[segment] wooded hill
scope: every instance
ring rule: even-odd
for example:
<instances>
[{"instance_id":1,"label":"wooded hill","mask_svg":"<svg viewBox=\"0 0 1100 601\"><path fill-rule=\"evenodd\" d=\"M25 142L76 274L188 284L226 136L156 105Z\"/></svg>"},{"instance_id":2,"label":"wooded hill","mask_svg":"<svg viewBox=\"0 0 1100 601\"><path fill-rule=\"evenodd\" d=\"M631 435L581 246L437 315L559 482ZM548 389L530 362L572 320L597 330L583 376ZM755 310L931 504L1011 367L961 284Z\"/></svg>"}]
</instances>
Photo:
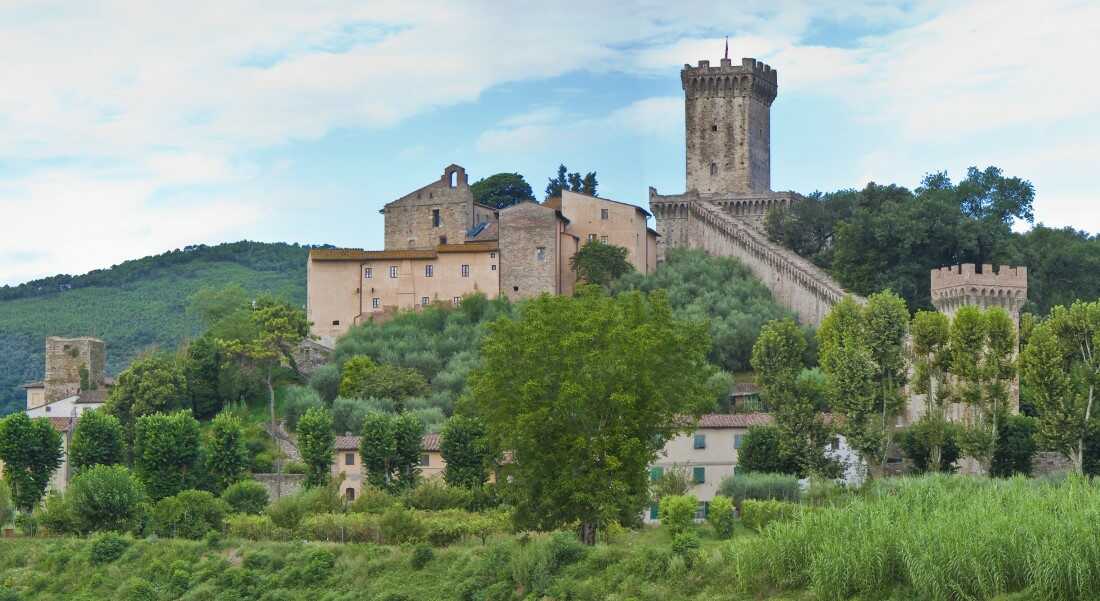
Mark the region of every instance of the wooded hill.
<instances>
[{"instance_id":1,"label":"wooded hill","mask_svg":"<svg viewBox=\"0 0 1100 601\"><path fill-rule=\"evenodd\" d=\"M219 288L235 282L251 292L267 292L302 306L305 301L307 247L294 244L241 241L213 246L197 245L131 261L78 276L59 275L14 286L0 287L0 415L22 407L26 399L21 384L43 378L44 337L93 335L107 341L108 373L115 374L128 365L135 355L149 348L175 349L181 340L199 334L199 320L186 312L188 297L203 287Z\"/></svg>"}]
</instances>

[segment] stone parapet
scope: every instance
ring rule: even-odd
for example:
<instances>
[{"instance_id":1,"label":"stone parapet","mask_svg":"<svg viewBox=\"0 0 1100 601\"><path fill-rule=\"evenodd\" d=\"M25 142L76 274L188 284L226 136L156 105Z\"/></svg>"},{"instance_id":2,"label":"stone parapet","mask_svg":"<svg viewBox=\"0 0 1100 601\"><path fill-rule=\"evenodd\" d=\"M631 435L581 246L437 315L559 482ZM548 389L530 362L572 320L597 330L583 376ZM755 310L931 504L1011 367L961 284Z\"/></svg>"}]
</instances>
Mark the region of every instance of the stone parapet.
<instances>
[{"instance_id":1,"label":"stone parapet","mask_svg":"<svg viewBox=\"0 0 1100 601\"><path fill-rule=\"evenodd\" d=\"M1026 301L1028 287L1027 268L1022 266L1003 266L983 265L980 273L975 264L962 264L953 266L943 267L931 271L931 299L937 310L952 316L961 306L971 305L983 308L1002 307L1016 319Z\"/></svg>"}]
</instances>

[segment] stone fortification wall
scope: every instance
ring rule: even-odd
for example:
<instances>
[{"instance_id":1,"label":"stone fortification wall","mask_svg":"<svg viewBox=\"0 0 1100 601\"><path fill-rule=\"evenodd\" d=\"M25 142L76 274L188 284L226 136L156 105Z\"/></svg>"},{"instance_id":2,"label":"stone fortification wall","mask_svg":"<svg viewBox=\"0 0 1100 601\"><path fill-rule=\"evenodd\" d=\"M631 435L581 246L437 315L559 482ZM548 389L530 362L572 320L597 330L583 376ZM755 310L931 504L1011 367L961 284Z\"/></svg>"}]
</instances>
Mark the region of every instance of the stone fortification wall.
<instances>
[{"instance_id":1,"label":"stone fortification wall","mask_svg":"<svg viewBox=\"0 0 1100 601\"><path fill-rule=\"evenodd\" d=\"M1020 312L1027 299L1028 281L1026 267L1019 267L983 265L979 274L975 264L963 264L931 270L931 296L934 306L940 311L952 316L959 307L970 305L986 308L1002 307L1017 321Z\"/></svg>"},{"instance_id":2,"label":"stone fortification wall","mask_svg":"<svg viewBox=\"0 0 1100 601\"><path fill-rule=\"evenodd\" d=\"M106 356L105 343L101 340L89 337L70 338L48 337L46 341L46 359L44 383L45 389L45 402L48 403L77 394L80 390L81 379L80 372L82 367L87 370L89 389L97 389L104 385Z\"/></svg>"},{"instance_id":3,"label":"stone fortification wall","mask_svg":"<svg viewBox=\"0 0 1100 601\"><path fill-rule=\"evenodd\" d=\"M769 240L764 232L753 224L752 220L732 217L712 202L700 199L697 195L689 199L684 196L660 197L651 189L650 209L656 215L663 248L700 248L713 255L737 258L770 289L777 302L794 312L802 323L818 325L833 306L847 295L846 291L822 270L797 254Z\"/></svg>"}]
</instances>

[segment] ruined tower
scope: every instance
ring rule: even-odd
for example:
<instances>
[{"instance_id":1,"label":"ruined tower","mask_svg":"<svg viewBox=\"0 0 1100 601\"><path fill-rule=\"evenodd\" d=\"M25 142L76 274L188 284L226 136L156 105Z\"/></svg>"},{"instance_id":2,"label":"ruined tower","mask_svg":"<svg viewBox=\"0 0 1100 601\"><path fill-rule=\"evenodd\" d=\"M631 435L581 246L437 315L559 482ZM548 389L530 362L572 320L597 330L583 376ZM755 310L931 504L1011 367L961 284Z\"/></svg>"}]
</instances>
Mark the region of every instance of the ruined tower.
<instances>
[{"instance_id":1,"label":"ruined tower","mask_svg":"<svg viewBox=\"0 0 1100 601\"><path fill-rule=\"evenodd\" d=\"M93 390L104 386L106 353L104 341L89 337L68 338L48 337L46 340L44 385L45 389L44 401L48 403L78 394L82 390Z\"/></svg>"},{"instance_id":2,"label":"ruined tower","mask_svg":"<svg viewBox=\"0 0 1100 601\"><path fill-rule=\"evenodd\" d=\"M685 64L680 74L685 97L686 151L686 189L704 194L754 194L770 192L770 108L777 95L777 72L767 65L752 58L743 58L740 65L734 66L729 58L722 58L719 67L711 67L709 60L700 60L697 67Z\"/></svg>"}]
</instances>

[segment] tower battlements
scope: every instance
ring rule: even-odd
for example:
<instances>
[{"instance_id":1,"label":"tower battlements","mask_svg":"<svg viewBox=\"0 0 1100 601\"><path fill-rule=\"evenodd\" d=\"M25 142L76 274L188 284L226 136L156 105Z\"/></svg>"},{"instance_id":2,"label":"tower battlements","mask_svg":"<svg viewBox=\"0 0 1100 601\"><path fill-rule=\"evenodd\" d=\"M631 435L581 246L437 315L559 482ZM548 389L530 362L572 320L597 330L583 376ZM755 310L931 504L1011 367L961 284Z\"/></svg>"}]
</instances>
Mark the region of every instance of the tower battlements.
<instances>
[{"instance_id":1,"label":"tower battlements","mask_svg":"<svg viewBox=\"0 0 1100 601\"><path fill-rule=\"evenodd\" d=\"M1027 299L1027 268L1022 266L995 266L984 264L979 274L976 264L963 264L952 266L931 270L931 294L932 302L939 311L952 315L960 306L973 305L985 308L998 306L1003 308L1016 318Z\"/></svg>"},{"instance_id":2,"label":"tower battlements","mask_svg":"<svg viewBox=\"0 0 1100 601\"><path fill-rule=\"evenodd\" d=\"M700 60L697 67L686 63L681 72L682 87L687 96L743 96L751 94L770 106L777 94L777 72L768 65L752 58L743 58L740 65L734 66L731 59L723 58L718 66L711 66L709 60Z\"/></svg>"}]
</instances>

